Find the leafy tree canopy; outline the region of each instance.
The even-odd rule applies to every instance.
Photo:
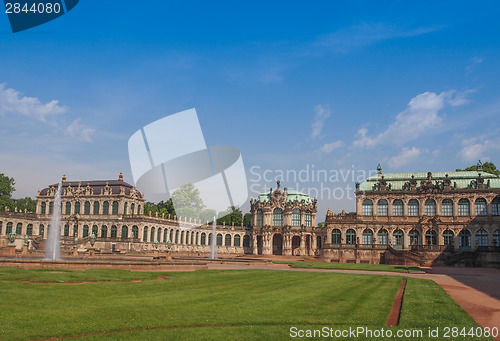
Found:
[[[19,199],[14,201],[14,206],[18,208],[18,210],[22,211],[26,210],[29,212],[35,212],[36,210],[36,200],[33,199],[29,197],[24,197],[26,198]]]
[[[241,211],[240,209],[234,206],[230,206],[225,212],[221,212],[219,213],[219,217],[217,220],[217,225],[221,225],[225,223],[225,225],[230,225],[234,223],[236,225],[241,225],[241,224],[243,220],[243,216]]]
[[[8,209],[13,209],[14,205],[13,200],[12,202],[11,196],[15,189],[14,184],[15,186],[15,180],[12,178],[10,178],[2,173],[0,173],[0,209],[3,209],[2,210],[6,207],[10,208]]]
[[[243,218],[243,225],[249,227],[247,226],[251,226],[251,215],[250,213],[246,213]]]
[[[485,162],[483,165],[483,171],[497,176],[499,178],[500,170],[498,170],[494,163],[490,162]],[[473,165],[471,166],[464,169],[465,170],[460,169],[456,169],[457,172],[462,171],[477,171],[477,165]]]

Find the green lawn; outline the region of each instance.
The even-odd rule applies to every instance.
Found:
[[[396,272],[406,273],[415,272],[425,272],[418,267],[411,267],[395,265],[377,264],[364,264],[342,263],[311,262],[295,261],[273,261],[273,263],[280,264],[289,264],[293,268],[306,268],[329,269],[352,270],[379,271]]]
[[[325,326],[335,329],[364,326],[374,329],[383,328],[402,278],[393,276],[363,275],[262,270],[220,271],[202,271],[169,273],[165,279],[155,279],[160,273],[141,273],[115,270],[71,271],[52,270],[48,271],[0,268],[0,292],[2,299],[0,314],[0,340],[20,340],[95,334],[84,338],[90,340],[178,340],[290,340],[290,327],[294,326],[300,329],[319,329]],[[426,329],[431,326],[475,326],[473,320],[434,282],[409,278],[400,326]],[[56,283],[64,278],[70,281],[77,277],[79,281],[99,280],[98,276],[104,281],[72,285],[58,285],[21,282],[27,278]],[[150,279],[140,282],[129,282],[133,279]]]

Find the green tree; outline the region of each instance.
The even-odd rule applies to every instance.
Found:
[[[490,162],[485,162],[482,166],[483,168],[483,172],[489,173],[497,176],[498,178],[500,174],[500,170],[498,170],[494,163]],[[477,171],[478,165],[473,165],[471,166],[464,169],[465,170],[460,169],[456,169],[457,172],[464,171]]]
[[[34,213],[36,209],[36,200],[33,199],[29,197],[25,197],[14,201],[14,206],[18,208],[18,210],[22,211],[26,210],[29,212],[30,212]]]
[[[2,210],[6,207],[10,208],[8,209],[13,209],[13,200],[12,202],[11,196],[15,189],[14,184],[15,186],[15,180],[12,178],[10,178],[2,173],[0,173],[0,209],[3,209]]]
[[[242,212],[237,207],[233,206],[231,206],[225,211],[219,213],[219,217],[217,220],[217,224],[221,226],[224,222],[226,225],[230,225],[234,223],[236,225],[241,225],[243,218]]]
[[[243,218],[243,225],[249,227],[247,226],[251,226],[251,215],[250,213],[246,213]]]
[[[166,201],[161,201],[157,203],[147,202],[144,205],[144,214],[148,216],[151,211],[151,215],[154,216],[156,215],[156,212],[158,212],[158,216],[162,216],[163,213],[167,219],[169,214],[170,214],[172,219],[174,215],[176,215],[175,209],[171,198]]]
[[[178,209],[181,208],[190,208],[194,209],[198,213],[202,211],[205,206],[198,190],[193,184],[187,184],[172,193],[172,200],[175,205]]]

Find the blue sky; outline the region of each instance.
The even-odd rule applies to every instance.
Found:
[[[273,178],[287,172],[290,176],[281,183],[288,188],[313,189],[312,194],[318,193],[320,222],[328,206],[335,211],[354,209],[352,172],[361,177],[381,162],[384,172],[449,171],[475,164],[478,159],[500,163],[500,96],[498,83],[500,78],[500,5],[496,2],[313,2],[178,2],[152,1],[147,3],[82,1],[72,11],[56,20],[29,30],[12,34],[6,14],[0,15],[0,161],[0,171],[16,179],[16,197],[35,196],[37,190],[67,174],[69,179],[115,179],[122,170],[127,181],[132,182],[127,147],[128,138],[141,127],[167,115],[195,107],[208,145],[233,145],[241,150],[251,188],[250,197],[274,184]],[[318,182],[312,180],[312,170],[325,170],[330,176]],[[308,170],[309,178],[295,183],[290,175]],[[337,189],[335,198],[321,188]],[[336,181],[333,174],[344,175]]]

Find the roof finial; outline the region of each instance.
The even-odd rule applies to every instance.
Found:
[[[67,179],[65,174],[64,176],[63,174],[62,178],[62,182],[65,183]]]
[[[477,164],[477,171],[479,172],[483,171],[483,165],[481,161],[479,160]]]
[[[382,174],[382,168],[380,164],[380,162],[377,167],[377,174]]]
[[[277,189],[280,189],[280,180],[277,180]]]
[[[119,177],[118,181],[119,179],[119,181],[123,181],[123,174],[124,173],[120,172]]]

